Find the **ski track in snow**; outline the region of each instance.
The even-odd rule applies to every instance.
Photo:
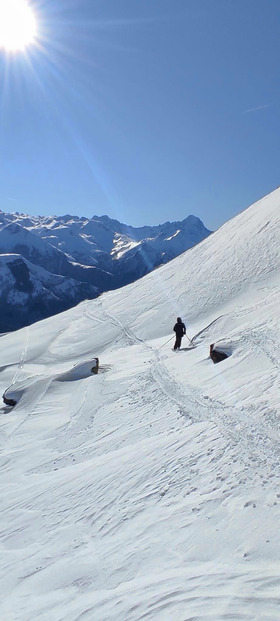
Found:
[[[108,430],[101,425],[99,432],[97,421],[99,404],[89,412],[88,404],[90,383],[81,386],[75,416],[61,428],[52,445],[52,450],[58,457],[27,470],[26,477],[66,473],[66,479],[46,481],[44,492],[38,495],[31,482],[26,488],[24,501],[13,502],[18,522],[25,505],[33,516],[34,534],[26,521],[20,529],[16,527],[4,541],[6,549],[15,550],[24,540],[25,548],[33,549],[39,530],[41,534],[41,546],[50,552],[32,567],[32,557],[22,562],[29,567],[19,578],[18,596],[19,606],[17,619],[29,620],[29,607],[19,593],[29,593],[41,620],[55,621],[59,618],[68,620],[115,619],[176,619],[176,610],[183,606],[191,611],[190,616],[177,616],[183,619],[240,619],[240,609],[250,609],[253,615],[245,613],[242,619],[258,619],[258,610],[271,608],[269,619],[275,619],[274,610],[280,602],[274,594],[279,587],[279,580],[266,567],[253,567],[249,577],[241,564],[230,571],[228,564],[214,569],[208,558],[200,564],[195,561],[196,555],[204,557],[203,545],[196,546],[192,559],[192,545],[188,550],[188,561],[192,566],[192,571],[181,568],[176,570],[176,560],[171,562],[172,570],[161,573],[155,581],[156,564],[151,574],[147,566],[147,579],[130,580],[136,568],[134,555],[126,560],[132,571],[122,571],[116,580],[106,563],[101,550],[103,537],[117,540],[112,548],[117,555],[118,532],[127,524],[140,521],[144,501],[146,529],[154,529],[153,523],[149,521],[149,511],[155,511],[158,503],[162,504],[158,519],[172,506],[181,505],[188,508],[185,529],[192,521],[188,514],[206,523],[215,541],[221,527],[215,523],[216,506],[222,496],[224,505],[235,503],[234,495],[239,488],[244,490],[243,511],[253,511],[258,508],[259,499],[254,492],[256,484],[269,493],[265,498],[264,511],[270,510],[277,501],[276,472],[273,437],[268,443],[268,430],[252,409],[250,420],[244,418],[244,410],[223,405],[187,384],[182,384],[168,368],[170,357],[175,356],[140,339],[102,304],[102,314],[123,334],[123,363],[129,360],[129,349],[137,347],[147,367],[131,381],[125,396],[118,394],[123,416],[129,414],[130,406],[137,403],[142,412],[138,427],[132,420],[125,435],[119,431],[119,421]],[[141,434],[145,440],[139,464],[150,458],[151,471],[156,467],[149,445],[149,433],[146,428],[156,423],[147,410],[148,402],[165,416],[170,409],[176,412],[177,422],[170,431],[169,440],[174,443],[176,459],[171,447],[164,451],[151,481],[139,472],[138,481],[132,471],[131,486],[127,465],[134,434],[138,452]],[[86,467],[92,461],[92,471],[103,467],[106,473],[106,488],[113,490],[111,503],[102,506],[104,484],[87,476],[88,483],[77,483],[77,500],[73,503],[68,469]],[[168,554],[177,560],[182,558],[182,541],[177,539],[171,525],[172,513],[167,520],[172,537],[166,535],[166,517],[163,523]],[[108,374],[94,378],[105,393],[104,404],[115,416],[116,388],[111,393],[107,383]],[[114,436],[114,451],[122,451],[124,463],[118,473],[107,469],[113,458],[111,441]],[[34,589],[43,595],[45,583],[49,585],[48,609],[33,596]],[[247,548],[241,540],[239,554],[246,561],[254,558],[249,538]],[[69,559],[63,571],[63,581],[53,578],[53,566],[62,563],[64,557]],[[157,432],[151,432],[150,439],[153,450],[155,441],[166,447],[160,424]],[[54,596],[58,587],[64,591],[63,598],[72,612],[66,613]],[[98,513],[90,500],[94,488],[94,499],[101,502],[102,511]],[[95,561],[84,562],[84,558],[101,558],[102,572]],[[52,497],[53,507],[46,507],[45,492]],[[122,492],[115,483],[122,479],[128,481]],[[74,594],[83,593],[83,603],[76,604]],[[87,594],[94,588],[95,595],[86,606]],[[88,496],[88,507],[79,500],[81,494]],[[12,432],[24,431],[25,419]],[[142,603],[143,588],[149,601],[148,607]],[[184,450],[191,437],[193,441],[191,451]],[[106,594],[98,590],[104,582],[107,586]],[[187,440],[181,429],[187,424]],[[7,576],[11,570],[8,563],[4,568]],[[269,546],[269,527],[265,534]],[[98,575],[100,570],[103,577],[101,584]],[[73,540],[72,531],[79,533]],[[225,611],[217,617],[217,610]],[[118,613],[119,601],[123,602]],[[36,405],[32,412],[36,417]]]
[[[244,406],[239,413],[238,408],[219,404],[186,384],[184,390],[182,386],[178,384],[175,377],[169,373],[160,350],[154,350],[155,360],[151,365],[151,374],[153,379],[167,398],[175,402],[179,408],[180,413],[184,416],[195,421],[209,420],[209,414],[226,438],[230,438],[231,446],[239,449],[239,456],[246,461],[246,467],[258,464],[267,471],[267,476],[273,478],[280,474],[277,462],[280,446],[280,438],[278,430],[271,430],[253,408],[248,408],[248,417],[246,423],[244,417]],[[120,328],[127,339],[128,345],[141,342],[151,351],[151,346],[146,344],[107,310],[103,310],[111,321]],[[271,354],[269,347],[261,347],[278,369],[279,365]],[[253,337],[252,333],[247,340],[259,349],[261,340]],[[210,327],[220,319],[219,317],[210,323],[205,329],[200,331],[193,339],[208,331]]]

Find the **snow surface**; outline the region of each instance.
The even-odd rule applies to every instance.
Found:
[[[1,337],[0,388],[22,392],[15,408],[1,407],[1,590],[0,621],[135,621],[146,619],[158,621],[218,621],[222,620],[279,621],[280,599],[279,379],[280,351],[280,230],[279,223],[280,189],[236,217],[199,245],[135,283],[29,327]],[[187,333],[179,353],[172,352],[172,329],[178,314],[186,321]],[[209,357],[210,342],[230,354],[226,360],[214,366]],[[98,376],[86,372],[97,355],[101,364]],[[188,337],[194,337],[195,348],[190,347]]]

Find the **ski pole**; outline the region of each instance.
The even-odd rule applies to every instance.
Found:
[[[160,346],[159,350],[161,348],[169,342],[171,342],[169,341],[173,338],[173,334],[162,346]]]
[[[185,332],[185,337],[186,335],[188,339],[191,344],[193,344],[193,340],[191,339],[190,338]]]

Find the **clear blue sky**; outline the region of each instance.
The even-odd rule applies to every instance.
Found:
[[[181,220],[191,213],[200,217],[208,228],[213,229],[280,184],[279,156],[280,138],[280,0],[32,0],[39,24],[39,45],[28,49],[28,53],[9,56],[0,50],[0,209],[31,214],[74,214],[87,217],[105,214],[131,225],[156,224],[169,220]]]

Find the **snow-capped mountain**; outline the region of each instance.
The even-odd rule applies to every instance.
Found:
[[[0,259],[0,278],[1,332],[6,332],[29,324],[67,309],[88,297],[93,298],[99,294],[98,289],[92,285],[70,278],[68,278],[51,273],[43,268],[35,265],[21,256],[12,254],[1,254]]]
[[[280,523],[279,470],[280,440],[279,411],[280,323],[280,188],[239,215],[200,244],[134,283],[81,304],[67,311],[0,338],[0,390],[11,391],[17,403],[15,407],[2,406],[0,419],[1,433],[1,525],[0,619],[18,621],[105,621],[235,620],[278,621],[280,605]],[[173,327],[178,315],[186,322],[186,334],[181,352],[170,351],[174,340]],[[228,358],[215,365],[208,355],[211,343],[228,352]],[[92,375],[92,362],[97,355],[100,363],[99,375]]]
[[[66,303],[67,289],[65,285],[64,308],[73,306],[81,300],[80,292],[85,291],[83,299],[95,297],[101,292],[120,287],[134,281],[158,266],[167,262],[187,249],[195,245],[210,234],[198,218],[190,216],[182,222],[167,223],[154,227],[133,228],[104,216],[90,219],[74,217],[69,215],[61,217],[33,217],[21,214],[6,214],[0,211],[0,254],[16,254],[53,274],[77,281],[77,286],[70,292],[73,282],[69,283],[69,297]],[[41,306],[59,313],[62,309],[59,301],[56,310],[53,301],[43,300]],[[22,320],[13,327],[23,326]],[[14,317],[18,316],[18,309],[14,309]],[[5,325],[0,325],[0,330],[5,331]],[[36,295],[39,299],[39,283]],[[88,283],[88,287],[82,286],[82,283]],[[77,298],[72,294],[77,290]],[[48,294],[42,290],[42,296]]]

